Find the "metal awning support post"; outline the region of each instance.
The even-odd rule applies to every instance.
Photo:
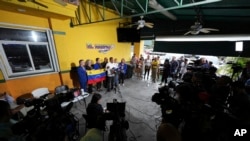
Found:
[[[175,3],[179,6],[181,6],[183,4],[183,0],[180,0],[180,3],[178,0],[174,0]]]
[[[88,0],[89,5],[88,3],[89,9],[89,17],[91,23],[91,14],[92,16],[91,11],[92,7],[90,3],[90,0]]]
[[[103,6],[102,4],[103,12],[103,17],[105,21],[105,0],[103,0],[103,4],[102,2]]]
[[[81,18],[80,20],[81,14],[79,6],[80,7],[79,5],[78,8],[76,12],[76,18],[78,23],[81,23]]]
[[[87,12],[87,11],[84,4],[82,3],[84,2],[80,2],[81,4],[81,8],[82,6],[83,11],[85,14],[87,18],[89,23],[91,23],[91,19]],[[80,7],[79,6],[79,8],[80,8]]]
[[[111,1],[113,5],[116,10],[116,11],[120,16],[121,14],[118,9],[114,2],[114,0],[111,0]]]
[[[121,0],[121,11],[120,15],[122,18],[123,14],[123,10],[124,4],[124,0]]]
[[[144,14],[145,12],[145,11],[141,4],[140,4],[138,0],[136,0],[136,2],[143,12]],[[147,6],[146,5],[146,7],[147,7]]]
[[[148,6],[149,0],[146,0],[145,9],[145,13],[149,12],[148,11]]]
[[[96,0],[94,0],[94,1],[97,11],[101,17],[103,21],[104,20],[104,16],[102,14],[99,9],[99,7],[96,2]]]

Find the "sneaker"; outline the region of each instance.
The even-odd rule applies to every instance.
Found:
[[[158,84],[161,85],[162,85],[162,83]]]
[[[121,85],[124,86],[124,84]]]

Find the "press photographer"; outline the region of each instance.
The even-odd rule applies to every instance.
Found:
[[[178,101],[171,95],[171,91],[169,86],[163,86],[158,89],[159,93],[155,93],[152,97],[152,101],[160,105],[161,109],[162,116],[163,120],[163,122],[168,122],[172,124],[177,128],[180,122],[179,110],[180,106]]]

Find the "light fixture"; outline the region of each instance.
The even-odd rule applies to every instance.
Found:
[[[239,41],[235,42],[235,51],[238,52],[242,52],[243,50],[243,42],[242,41]]]
[[[155,41],[159,41],[172,42],[179,42],[183,41],[184,42],[188,42],[205,41],[237,41],[242,40],[240,41],[246,40],[250,40],[250,35],[248,34],[243,34],[241,35],[210,35],[194,36],[156,36]]]

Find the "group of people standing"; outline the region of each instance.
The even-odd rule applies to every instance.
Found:
[[[143,55],[140,55],[139,60],[136,56],[136,54],[134,54],[130,62],[133,68],[134,68],[133,71],[136,75],[138,79],[142,79],[148,80],[150,75],[150,71],[151,69],[151,74],[152,82],[156,83],[155,82],[160,79],[160,75],[162,75],[160,84],[165,83],[167,83],[167,79],[168,77],[172,77],[174,79],[180,78],[180,80],[183,76],[183,74],[187,72],[188,60],[182,56],[177,60],[175,56],[173,56],[171,60],[167,59],[165,59],[163,64],[161,64],[160,60],[160,56],[154,57],[151,60],[150,55],[147,55],[147,58],[144,59]]]
[[[135,74],[138,79],[142,79],[142,78],[146,80],[147,79],[148,81],[150,74],[150,70],[152,70],[151,74],[153,83],[154,81],[155,83],[157,78],[158,80],[160,72],[159,74],[159,72],[160,62],[159,57],[154,57],[151,59],[149,55],[144,59],[143,55],[140,55],[139,59],[138,57],[137,59],[136,54],[134,54],[130,62],[133,69],[133,74]]]
[[[102,83],[105,88],[107,88],[107,89],[108,92],[118,85],[119,84],[123,85],[124,87],[124,81],[127,69],[127,64],[125,63],[125,59],[121,59],[120,63],[119,61],[118,63],[117,58],[110,57],[109,59],[106,57],[105,57],[103,62],[100,62],[100,58],[96,58],[96,62],[92,64],[90,60],[86,60],[86,63],[83,59],[79,60],[79,66],[77,69],[78,76],[81,89],[90,93],[93,93],[93,84],[88,84],[88,74],[87,70],[93,70],[104,69],[106,73],[106,78],[104,81],[96,83],[96,87],[97,91],[101,91]]]

